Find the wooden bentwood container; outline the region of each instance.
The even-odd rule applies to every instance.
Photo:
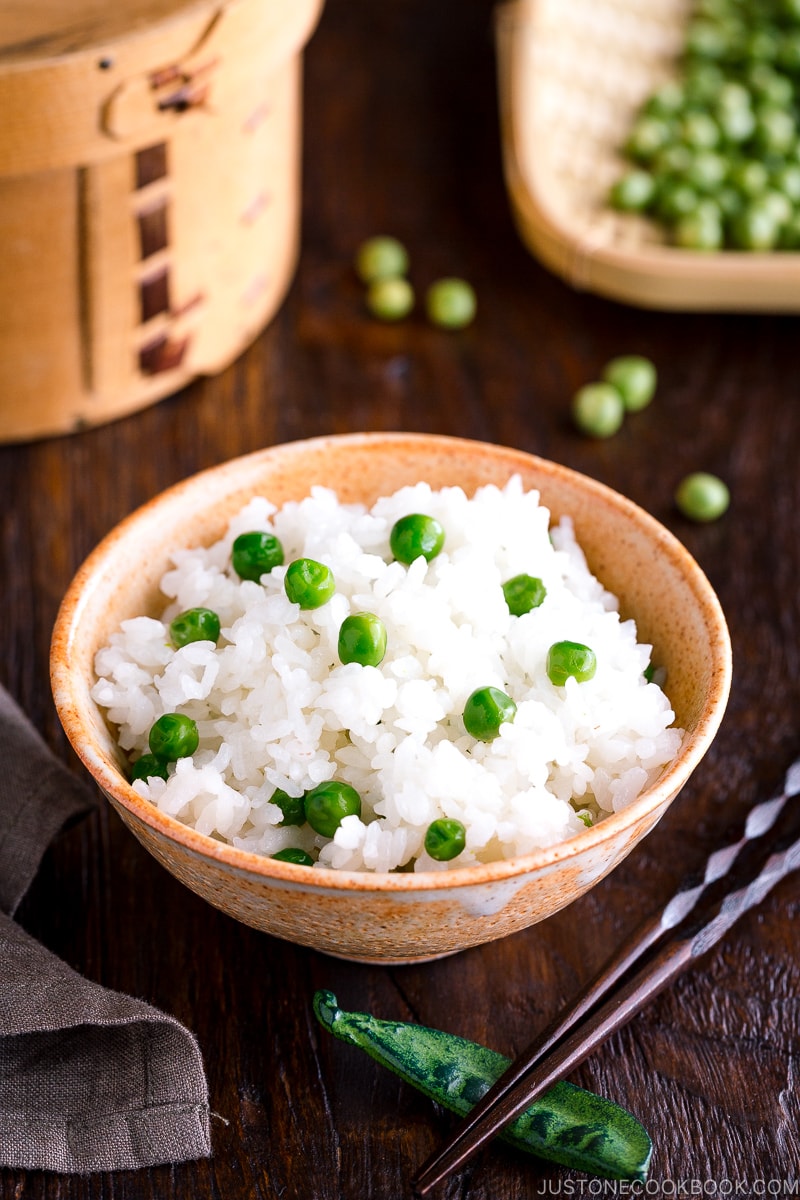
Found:
[[[0,0],[0,267],[0,442],[69,432],[111,420],[158,400],[196,376],[221,370],[253,339],[276,311],[289,285],[297,256],[300,203],[300,77],[302,50],[318,19],[323,0],[134,0],[112,5],[103,0],[29,0],[25,6]]]

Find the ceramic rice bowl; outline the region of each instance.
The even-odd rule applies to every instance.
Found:
[[[439,957],[525,929],[564,908],[613,870],[657,823],[706,752],[721,722],[731,684],[730,640],[720,604],[702,571],[673,535],[637,506],[603,485],[556,464],[510,448],[438,436],[403,434],[359,434],[324,437],[265,449],[198,474],[153,499],[116,527],[81,566],[62,603],[53,634],[51,672],[56,709],[72,746],[127,827],[167,870],[217,908],[253,927],[283,939],[356,961],[402,963]],[[555,519],[568,514],[593,573],[619,598],[622,616],[636,619],[639,641],[653,643],[653,658],[666,669],[666,691],[684,735],[680,753],[633,803],[563,843],[519,858],[438,872],[355,873],[275,861],[205,836],[162,812],[135,792],[126,780],[123,756],[103,715],[91,696],[94,656],[126,617],[161,612],[158,584],[173,550],[218,540],[230,519],[254,495],[264,495],[278,505],[305,497],[316,483],[335,489],[341,503],[370,503],[406,484],[459,485],[469,494],[486,483],[502,484],[518,473],[526,489],[536,488]]]

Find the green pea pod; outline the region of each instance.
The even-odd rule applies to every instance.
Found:
[[[464,1117],[508,1066],[510,1059],[481,1045],[447,1033],[414,1024],[380,1020],[363,1013],[349,1013],[339,1009],[336,997],[328,991],[318,991],[314,997],[314,1012],[321,1024],[336,1037],[360,1048],[430,1098]],[[653,1146],[645,1128],[629,1113],[615,1103],[565,1082],[559,1082],[504,1129],[500,1136],[515,1147],[561,1165],[605,1178],[645,1182]]]

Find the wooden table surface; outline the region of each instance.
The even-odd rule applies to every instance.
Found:
[[[306,59],[303,245],[295,282],[276,320],[232,367],[128,419],[74,436],[0,448],[3,608],[0,678],[58,754],[73,762],[53,710],[48,681],[49,637],[59,601],[80,561],[118,520],[169,484],[240,453],[305,436],[359,430],[431,431],[508,444],[557,460],[625,492],[673,530],[709,574],[728,616],[734,649],[734,683],[727,715],[710,753],[657,829],[609,878],[564,912],[527,932],[438,962],[392,969],[341,962],[249,930],[211,908],[164,873],[106,807],[54,843],[19,915],[24,926],[82,974],[168,1010],[193,1029],[205,1056],[214,1118],[212,1159],[173,1167],[83,1178],[0,1170],[1,1197],[49,1200],[218,1197],[222,1200],[371,1200],[408,1195],[409,1178],[451,1125],[450,1117],[366,1057],[319,1032],[309,1012],[314,989],[331,988],[345,1007],[445,1028],[514,1055],[634,926],[781,778],[800,748],[800,470],[800,326],[793,316],[650,314],[572,291],[535,262],[515,233],[501,175],[491,0],[329,0]],[[800,1154],[800,966],[797,961],[800,878],[791,878],[717,948],[588,1060],[572,1078],[634,1110],[654,1137],[650,1195],[797,1195]],[[477,321],[460,334],[434,330],[418,315],[392,327],[369,319],[351,265],[357,243],[375,232],[394,232],[407,243],[417,288],[446,273],[470,278],[480,299]],[[610,441],[589,441],[572,430],[567,411],[572,393],[623,351],[646,353],[659,367],[658,398]],[[602,1185],[494,1145],[438,1192],[454,1200],[519,1200],[541,1194],[601,1194]],[[672,492],[684,472],[717,471],[731,484],[732,507],[716,524],[692,525],[674,511]]]

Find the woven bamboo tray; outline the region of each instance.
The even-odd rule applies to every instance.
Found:
[[[617,150],[629,130],[633,114],[652,90],[674,73],[690,5],[688,0],[511,0],[498,8],[497,25],[501,125],[506,180],[520,234],[539,259],[572,286],[647,309],[800,312],[800,253],[723,252],[707,255],[669,247],[660,228],[646,218],[613,212],[606,204],[607,191],[624,166]]]

